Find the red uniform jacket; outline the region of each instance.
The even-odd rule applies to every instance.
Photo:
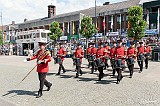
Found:
[[[137,48],[137,53],[140,54],[140,53],[144,54],[145,50],[144,52],[144,46],[141,46]]]
[[[64,57],[66,55],[66,51],[62,48],[60,48],[58,52],[58,57],[62,59],[63,62],[64,58]],[[62,55],[63,55],[64,55],[63,57]]]
[[[94,55],[96,55],[97,51],[97,50],[94,46],[91,50],[91,54]]]
[[[137,52],[136,54],[136,48],[129,47],[131,48],[128,48],[127,52],[127,56],[130,57],[136,57]]]
[[[47,73],[49,69],[48,62],[52,61],[51,60],[51,58],[50,54],[46,56],[44,57],[45,56],[41,56],[43,57],[38,60],[45,60],[45,64],[37,64],[37,72],[40,73]],[[40,51],[38,51],[38,53],[34,56],[31,57],[31,61],[32,60],[39,58],[39,56],[43,53],[40,49]]]
[[[150,46],[146,46],[145,49],[145,53],[151,53],[151,47]]]
[[[91,53],[91,51],[92,47],[88,47],[87,50],[87,54],[90,55]]]
[[[103,58],[104,54],[104,50],[106,49],[103,48],[99,48],[97,49],[96,58]]]
[[[78,47],[75,52],[75,56],[76,58],[80,58],[81,63],[82,61],[83,56],[84,58],[84,53],[82,49],[78,49]]]
[[[106,46],[104,47],[105,51],[105,55],[104,53],[105,57],[108,57],[110,52],[110,47],[108,46]]]
[[[120,59],[124,58],[125,54],[125,50],[124,47],[116,47],[115,52],[116,59]]]
[[[110,50],[110,58],[114,58],[115,56],[115,51],[116,47],[112,47]]]

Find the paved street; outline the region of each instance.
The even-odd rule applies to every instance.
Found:
[[[53,85],[50,91],[44,91],[42,97],[37,99],[36,97],[39,87],[39,83],[37,74],[35,69],[20,85],[17,85],[22,79],[35,65],[35,61],[24,63],[23,60],[27,57],[7,56],[0,56],[0,86],[1,84],[0,91],[0,106],[16,106],[14,105],[21,106],[159,106],[160,102],[160,62],[150,62],[149,70],[144,69],[143,73],[138,73],[139,69],[138,70],[136,62],[136,67],[134,75],[132,79],[129,78],[129,73],[127,68],[123,73],[124,77],[122,81],[118,86],[116,83],[116,77],[112,77],[111,74],[112,72],[110,68],[104,71],[105,75],[102,81],[97,81],[98,77],[98,72],[95,72],[95,74],[90,74],[90,69],[89,71],[86,67],[87,62],[84,58],[83,63],[83,69],[84,74],[77,79],[75,79],[75,73],[74,68],[72,65],[72,60],[67,58],[64,62],[64,65],[68,71],[60,76],[55,75],[58,69],[58,65],[54,65],[52,60],[50,64],[50,71],[47,75],[48,80],[53,83]]]

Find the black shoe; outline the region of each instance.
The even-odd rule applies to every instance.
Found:
[[[60,75],[59,71],[56,75]]]
[[[65,73],[67,71],[65,70],[62,72]]]
[[[132,76],[128,77],[131,78],[132,78]]]
[[[49,87],[48,85],[47,91],[49,91],[52,85],[52,82]]]
[[[74,77],[77,78],[78,78],[78,76]]]
[[[101,78],[99,78],[98,81],[101,81]]]
[[[118,80],[116,84],[119,84],[121,82],[119,81]]]
[[[37,94],[36,98],[40,98],[43,94],[42,95],[42,90],[39,90],[38,92],[38,96]]]
[[[123,76],[121,76],[121,81],[123,78]]]

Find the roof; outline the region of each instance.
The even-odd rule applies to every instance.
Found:
[[[140,5],[139,4],[141,0],[128,0],[126,1],[120,2],[106,5],[102,6],[97,6],[97,15],[98,13],[102,13],[104,12],[118,10],[123,9],[127,9],[132,6],[136,5]],[[40,21],[51,19],[55,19],[56,18],[69,16],[79,14],[81,13],[86,15],[89,16],[94,17],[95,15],[95,7],[91,7],[91,8],[81,10],[67,13],[57,15],[51,18],[46,17],[33,20],[27,21],[23,23],[20,24],[29,23]]]

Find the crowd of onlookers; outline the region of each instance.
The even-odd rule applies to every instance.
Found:
[[[75,40],[71,42],[69,42],[65,41],[64,48],[66,49],[67,55],[66,57],[70,57],[72,56],[75,49],[76,49],[77,43],[81,43],[84,51],[85,49],[86,51],[86,42],[81,40]],[[0,49],[0,55],[18,55],[18,51],[19,49],[16,44],[12,45],[13,44],[5,44],[2,46],[1,44]],[[148,42],[149,40],[150,44],[154,44],[156,46],[160,46],[160,42],[158,38],[159,37],[149,37],[147,38],[143,38],[142,41],[144,42]],[[118,37],[110,37],[105,39],[100,38],[102,39],[98,39],[96,40],[97,44],[96,47],[98,47],[98,41],[101,40],[102,42],[106,42],[106,41],[108,42],[110,46],[112,46],[112,42],[115,41],[120,38],[120,37],[116,38]],[[121,38],[123,43],[124,41],[129,48],[130,45],[130,40],[134,40],[132,39],[127,38],[129,37],[121,37]],[[54,48],[55,49],[55,54],[58,50],[57,51],[58,46],[58,42],[56,46],[57,47],[53,48],[53,46],[49,48],[52,52],[53,50]],[[23,53],[27,53],[25,55],[29,53],[27,52],[32,52],[30,51],[32,50],[28,51],[28,49],[23,51],[25,52]],[[88,43],[92,42],[96,42],[95,41],[93,38],[91,41],[90,39]],[[32,54],[34,53],[30,53],[28,54]]]

